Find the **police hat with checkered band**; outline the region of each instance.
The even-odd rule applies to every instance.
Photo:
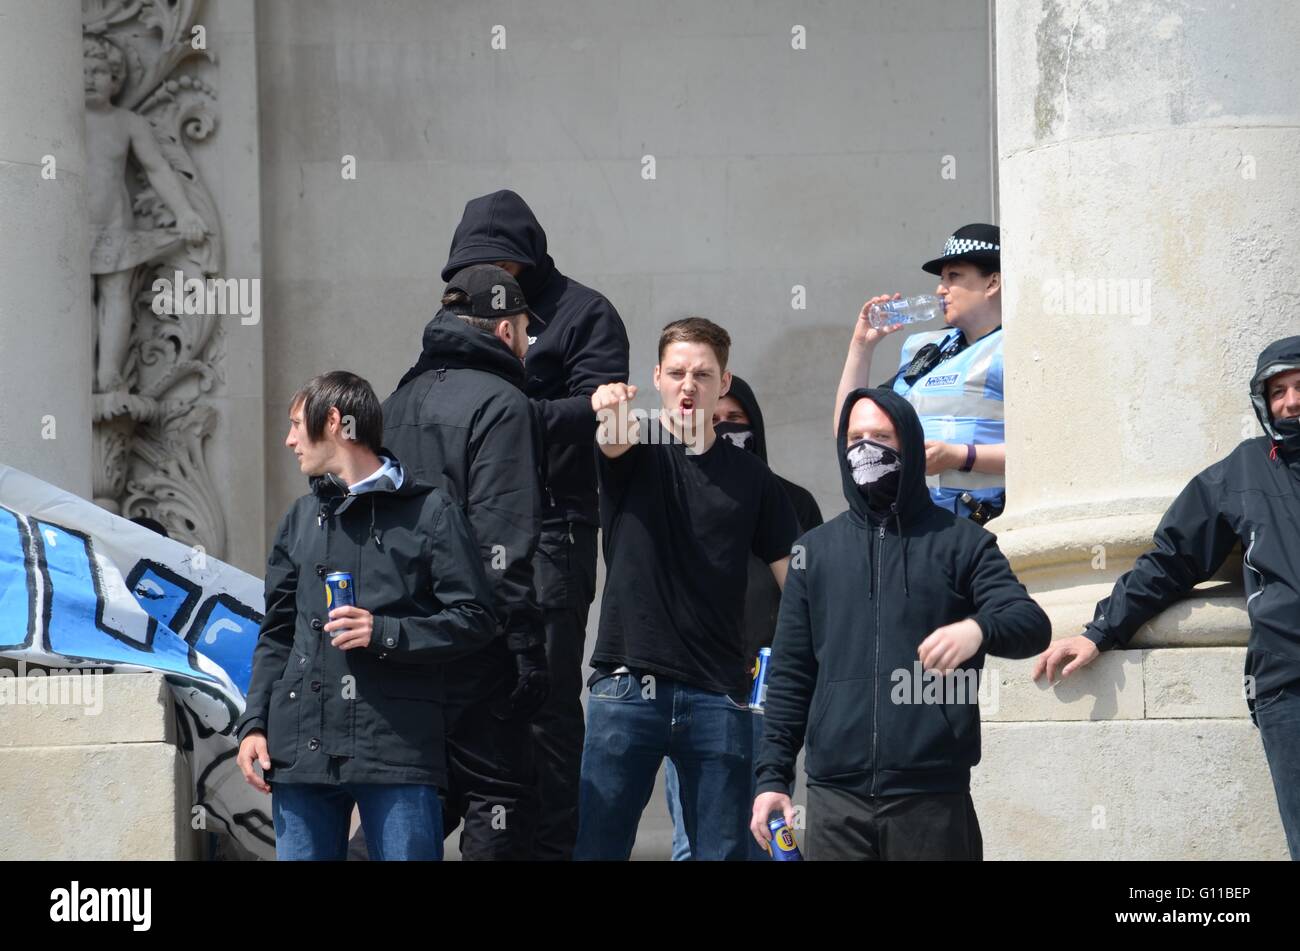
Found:
[[[997,226],[977,223],[963,226],[955,231],[946,241],[941,256],[922,265],[924,271],[940,276],[944,264],[958,260],[968,261],[1000,271],[1000,232]]]

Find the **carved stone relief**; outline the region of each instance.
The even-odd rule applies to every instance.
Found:
[[[121,515],[154,519],[174,538],[222,558],[226,545],[226,520],[204,455],[217,418],[209,397],[220,388],[224,339],[217,315],[177,313],[159,300],[179,300],[184,283],[215,278],[222,270],[222,234],[214,202],[191,157],[188,146],[211,137],[216,127],[216,89],[186,68],[193,57],[213,57],[196,38],[196,18],[201,0],[83,0],[83,55],[86,104],[87,182],[93,237],[91,258],[96,336],[94,392],[95,502]]]

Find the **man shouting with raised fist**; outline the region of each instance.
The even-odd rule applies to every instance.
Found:
[[[637,388],[623,383],[604,384],[591,397],[599,421],[597,464],[606,577],[590,687],[579,799],[578,859],[628,859],[639,822],[665,755],[671,759],[679,776],[685,828],[695,859],[745,859],[751,729],[747,698],[750,679],[742,621],[750,552],[766,561],[781,584],[798,529],[795,513],[778,479],[759,457],[715,436],[712,419],[717,400],[729,390],[729,334],[714,323],[697,317],[671,322],[661,335],[653,381],[663,404],[657,418],[641,421],[642,412],[628,408]]]

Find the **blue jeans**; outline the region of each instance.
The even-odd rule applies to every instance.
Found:
[[[665,797],[670,818],[673,823],[672,861],[683,861],[692,859],[690,845],[686,832],[680,800],[680,786],[675,766],[670,759],[665,768]],[[751,757],[748,765],[749,781],[749,801],[751,810],[756,794],[756,778],[753,768],[753,757],[757,755],[762,733],[763,721],[761,714],[751,713],[752,732]],[[769,861],[771,857],[757,843],[751,836],[747,836],[747,861]]]
[[[753,717],[744,702],[662,677],[640,679],[626,672],[605,677],[591,685],[579,791],[579,826],[575,860],[626,860],[631,854],[640,817],[652,794],[658,770],[666,755],[675,766],[679,780],[683,823],[693,857],[702,860],[744,860],[751,803],[748,799]]]
[[[1263,694],[1256,700],[1252,715],[1259,729],[1272,779],[1290,856],[1293,861],[1300,861],[1300,683],[1293,683],[1278,690]]]
[[[442,809],[436,786],[413,784],[344,783],[340,785],[279,783],[272,786],[272,810],[276,841],[277,861],[344,861],[347,853],[349,825],[354,801],[358,809],[371,861],[440,861],[443,856]]]

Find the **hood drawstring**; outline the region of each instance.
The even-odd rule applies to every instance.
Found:
[[[369,535],[374,541],[377,547],[382,548],[382,541],[381,534],[376,528],[375,492],[367,492],[370,504],[370,520]],[[331,506],[327,500],[318,507],[318,526],[325,529],[325,519],[333,517],[336,506]]]
[[[907,543],[901,527],[901,515],[897,508],[897,503],[892,503],[891,508],[893,509],[896,527],[900,540],[902,557],[903,585],[905,597],[910,597],[910,592],[908,584],[907,555]]]
[[[1269,457],[1270,461],[1278,461],[1278,447],[1279,443],[1276,439],[1271,442],[1271,447]]]
[[[375,493],[371,491],[370,496],[371,519],[370,524],[370,534],[374,541],[377,547],[382,548],[382,542],[379,534],[375,527],[376,516],[375,513]]]
[[[318,526],[324,529],[326,520],[332,518],[337,507],[336,501],[329,498],[325,498],[321,500],[318,509]]]

